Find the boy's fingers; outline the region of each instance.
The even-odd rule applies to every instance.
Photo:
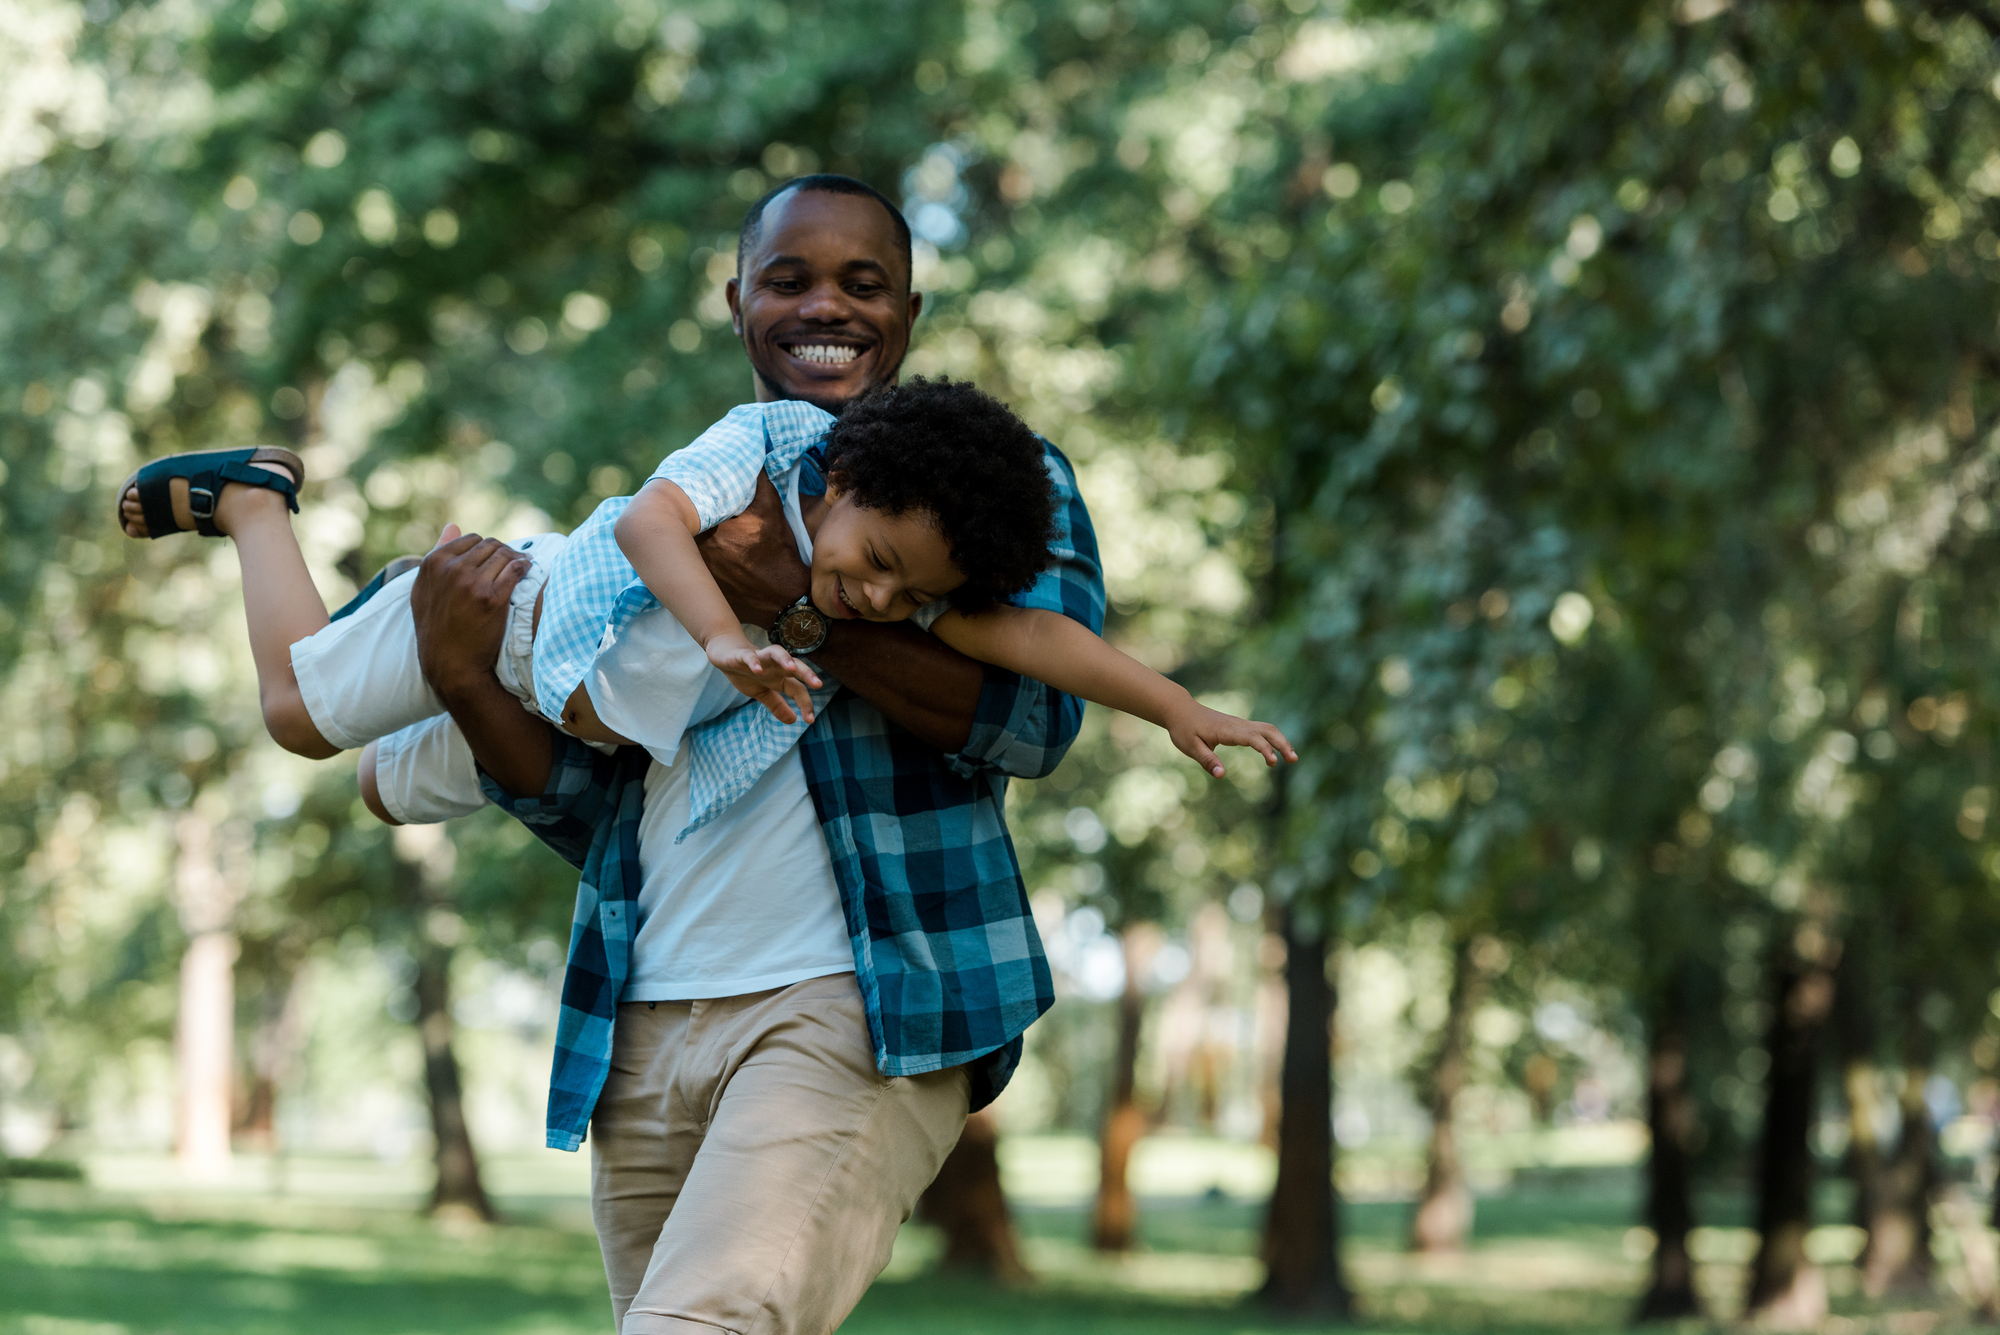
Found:
[[[434,546],[439,546],[451,541],[462,535],[463,530],[455,523],[447,523],[441,532]]]

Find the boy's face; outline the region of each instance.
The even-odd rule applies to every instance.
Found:
[[[902,245],[888,215],[874,199],[816,191],[789,191],[768,203],[755,240],[743,258],[743,273],[725,288],[735,324],[755,374],[759,402],[796,398],[833,413],[870,388],[894,381],[908,347],[911,327],[921,308],[921,294],[912,293]]]
[[[814,557],[811,569],[811,594],[814,604],[831,618],[888,621],[904,620],[923,604],[943,598],[964,583],[965,575],[952,563],[946,540],[929,516],[912,510],[896,515],[858,505],[849,494],[829,486],[826,513],[813,539]]]

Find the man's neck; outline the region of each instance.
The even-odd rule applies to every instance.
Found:
[[[807,495],[802,492],[799,497],[800,513],[808,538],[816,543],[818,531],[830,507],[825,495]]]

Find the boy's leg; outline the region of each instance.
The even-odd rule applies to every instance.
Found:
[[[214,525],[233,540],[242,572],[246,619],[258,678],[262,712],[269,734],[285,749],[313,759],[330,757],[340,750],[319,733],[303,703],[291,663],[291,646],[329,624],[326,606],[311,578],[291,525],[286,497],[267,489],[235,483],[223,486],[215,501]],[[134,488],[120,500],[126,532],[142,537],[147,530]],[[177,479],[171,485],[175,517],[184,521],[188,513],[187,482]],[[285,469],[258,464],[287,477]]]
[[[624,1335],[709,1335],[717,1330],[752,1335],[816,1335],[836,1328],[887,1263],[898,1230],[958,1139],[967,1110],[967,1083],[962,1069],[891,1079],[876,1070],[865,1012],[853,974],[840,974],[753,996],[694,1002],[677,1062],[676,1106],[702,1127],[702,1139],[620,1327]]]

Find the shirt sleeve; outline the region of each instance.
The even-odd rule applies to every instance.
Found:
[[[552,730],[556,751],[543,794],[514,798],[481,768],[481,788],[492,803],[514,817],[567,862],[582,869],[602,821],[615,817],[622,785],[642,775],[651,758],[639,747],[623,747],[607,755],[576,739]]]
[[[745,404],[734,409],[688,445],[666,457],[651,477],[675,482],[694,504],[703,532],[747,509],[754,495],[757,479],[765,464],[764,404]]]
[[[1058,765],[1081,726],[1084,702],[1049,686],[992,665],[985,665],[985,678],[966,746],[945,759],[955,773],[967,778],[989,771],[1020,778],[1042,778]],[[1028,591],[1009,600],[1015,606],[1056,611],[1101,635],[1106,603],[1101,564],[1092,523],[1078,491],[1073,465],[1051,444],[1045,443],[1045,460],[1056,489],[1058,533],[1052,544],[1053,562]]]

